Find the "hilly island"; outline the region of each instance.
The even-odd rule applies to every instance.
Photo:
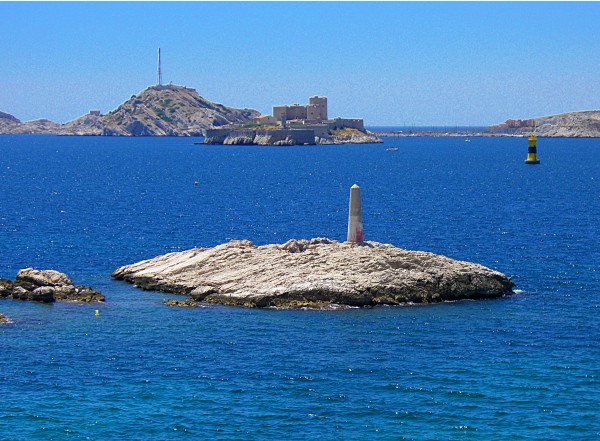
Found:
[[[257,111],[250,109],[235,109],[209,101],[200,96],[194,89],[175,85],[158,85],[147,88],[123,103],[114,110],[104,115],[97,111],[92,111],[88,114],[64,124],[58,124],[44,119],[23,123],[13,116],[0,113],[0,133],[24,134],[39,134],[115,136],[200,136],[203,129],[234,123],[244,123],[259,115]]]

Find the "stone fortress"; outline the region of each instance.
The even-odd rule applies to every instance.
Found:
[[[316,122],[327,120],[327,98],[325,97],[314,96],[309,98],[309,105],[302,105],[296,104],[289,106],[273,106],[273,117],[278,120],[280,120],[284,117],[288,120],[304,120]]]
[[[360,132],[354,134],[352,140],[347,134],[348,142],[382,142],[377,138],[365,131],[363,119],[338,118],[328,119],[327,97],[311,96],[307,105],[296,104],[273,106],[273,114],[254,117],[251,125],[231,125],[218,128],[205,130],[205,144],[244,144],[277,145],[318,144],[342,143],[340,139],[336,139],[336,131],[347,129]]]
[[[313,129],[315,132],[315,136],[326,137],[330,130],[336,130],[346,128],[352,128],[357,130],[364,131],[364,123],[362,119],[336,118],[332,119],[328,119],[327,110],[327,97],[314,96],[309,98],[309,104],[305,105],[298,104],[278,106],[273,106],[273,112],[272,116],[265,115],[256,117],[252,120],[257,124],[264,124],[268,125],[281,124],[282,128],[292,128],[296,127],[304,129]]]

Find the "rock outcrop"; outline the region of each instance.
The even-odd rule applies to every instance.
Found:
[[[54,122],[47,119],[38,119],[40,120],[29,121],[21,124],[14,129],[13,133],[26,134],[58,134],[62,132],[62,126],[59,124]]]
[[[205,139],[203,143],[208,144],[239,145],[262,145],[283,146],[315,144],[314,130],[296,130],[284,129],[262,130],[233,126],[206,130],[204,132]]]
[[[200,136],[204,128],[210,128],[232,123],[244,123],[259,115],[257,111],[250,109],[236,109],[209,101],[199,95],[195,89],[174,85],[151,86],[129,99],[114,110],[105,115],[94,112],[61,125],[48,120],[41,120],[23,123],[11,115],[0,113],[0,133],[11,134],[39,134],[114,136]]]
[[[6,113],[0,112],[0,134],[57,134],[61,132],[62,126],[47,119],[42,119],[26,122],[24,123],[12,115]]]
[[[0,279],[0,298],[10,298],[22,300],[28,300],[46,303],[51,303],[57,301],[101,302],[106,298],[98,291],[94,290],[90,287],[79,285],[74,285],[68,276],[57,271],[51,270],[36,270],[32,268],[27,268],[19,271],[14,282],[6,279]]]
[[[6,316],[0,313],[0,324],[7,323],[11,322],[10,321]]]
[[[80,136],[97,136],[104,135],[105,133],[107,121],[106,122],[107,117],[99,114],[87,114],[63,125],[61,130],[58,131],[58,134]]]
[[[489,127],[489,132],[493,134],[524,135],[528,135],[535,129],[536,136],[545,137],[600,137],[600,111],[581,111],[524,120],[508,120],[503,123]]]
[[[366,130],[364,132],[357,129],[342,129],[340,130],[333,130],[328,137],[323,138],[319,137],[316,138],[316,144],[359,144],[382,143],[383,141],[375,134]]]
[[[186,300],[180,300],[171,299],[163,301],[165,302],[162,303],[167,306],[176,307],[183,307],[190,308],[199,307],[200,305],[198,302],[190,299]]]
[[[0,111],[0,133],[10,133],[13,129],[21,124],[21,121],[12,115]]]
[[[257,111],[249,109],[237,109],[211,102],[200,96],[194,89],[172,85],[149,87],[138,95],[134,96],[104,117],[104,126],[103,135],[133,136],[200,136],[203,129],[234,123],[244,123],[259,115]]]
[[[10,122],[18,124],[22,122],[21,121],[12,115],[2,112],[0,112],[0,122],[6,122],[6,123]]]
[[[458,261],[431,253],[402,250],[391,245],[374,242],[344,243],[321,238],[309,240],[291,240],[284,244],[257,246],[246,240],[235,240],[210,249],[202,248],[168,254],[116,269],[111,276],[135,284],[138,288],[188,295],[190,300],[251,307],[324,307],[331,304],[366,306],[382,304],[424,303],[454,300],[498,297],[510,292],[514,285],[511,279],[500,273],[476,264]]]

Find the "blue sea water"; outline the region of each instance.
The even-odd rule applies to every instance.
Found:
[[[549,440],[600,439],[600,140],[590,139],[538,139],[539,166],[525,166],[526,139],[510,138],[387,138],[384,145],[275,147],[195,145],[187,138],[118,138],[29,136],[0,136],[0,277],[13,278],[19,269],[31,266],[65,271],[76,283],[94,286],[107,296],[103,305],[60,303],[47,305],[9,300],[0,301],[0,310],[13,321],[0,326],[0,440],[214,439]],[[365,239],[480,263],[510,275],[516,283],[517,294],[497,300],[331,311],[250,309],[216,306],[193,309],[168,308],[161,303],[171,295],[140,291],[109,276],[120,265],[195,246],[214,246],[235,237],[261,244],[324,236],[344,241],[349,189],[354,182],[361,186]]]

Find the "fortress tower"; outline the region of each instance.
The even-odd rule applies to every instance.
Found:
[[[311,118],[309,115],[309,119],[314,119],[327,120],[327,98],[325,97],[314,96],[309,98],[309,105],[310,107],[314,106],[314,111],[308,111],[315,114],[318,110],[318,118]]]

